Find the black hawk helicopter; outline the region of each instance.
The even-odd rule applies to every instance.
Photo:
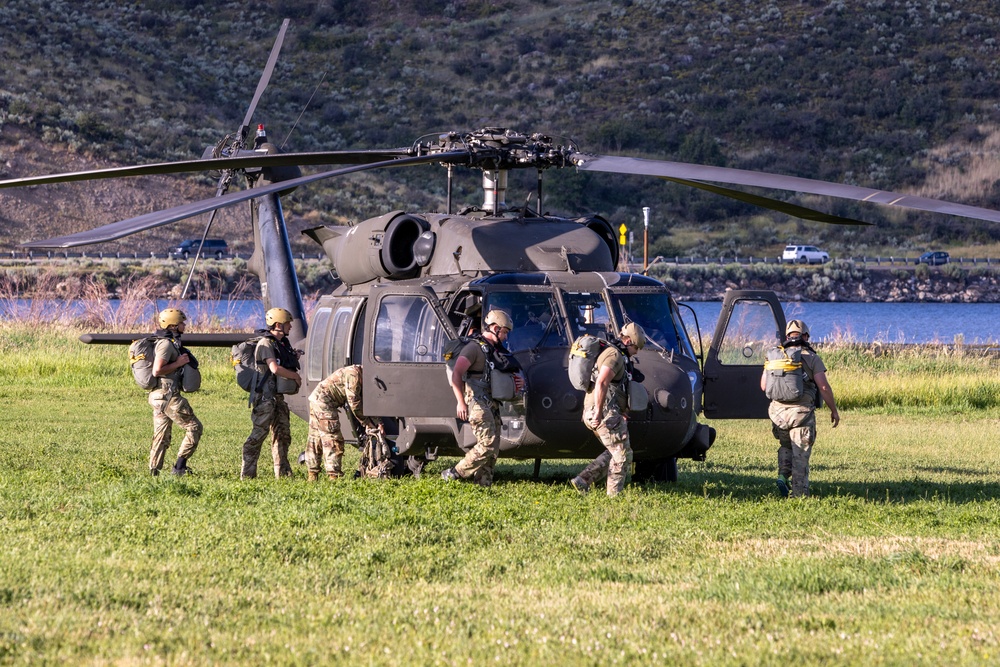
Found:
[[[264,308],[282,307],[293,313],[292,343],[303,350],[303,386],[288,402],[295,413],[308,419],[308,395],[319,381],[341,365],[363,363],[365,414],[384,417],[400,456],[461,455],[476,442],[468,424],[456,420],[454,395],[447,381],[442,350],[448,341],[478,328],[480,315],[496,307],[509,313],[515,325],[507,343],[526,372],[528,393],[504,405],[501,456],[535,460],[535,473],[543,458],[591,458],[603,448],[581,422],[583,395],[571,386],[566,372],[570,343],[584,332],[612,338],[631,320],[647,332],[648,344],[636,357],[650,401],[644,409],[630,413],[629,428],[638,478],[676,480],[676,458],[704,459],[716,432],[698,418],[766,418],[767,401],[758,386],[766,349],[781,338],[786,318],[773,291],[729,291],[706,356],[696,318],[690,334],[681,309],[663,283],[645,275],[621,270],[619,239],[609,221],[596,215],[568,219],[543,213],[543,174],[552,168],[658,177],[813,221],[837,224],[867,224],[727,187],[735,185],[801,192],[996,221],[1000,212],[944,201],[796,177],[693,164],[586,153],[570,141],[498,127],[434,135],[397,149],[283,154],[267,141],[248,145],[253,112],[271,74],[288,24],[285,20],[241,128],[197,160],[13,179],[0,182],[1,188],[115,177],[216,170],[223,174],[213,198],[135,217],[89,231],[23,244],[26,248],[65,248],[105,242],[247,201],[255,248],[247,266],[259,277]],[[348,227],[319,227],[304,232],[324,249],[340,280],[334,291],[321,297],[307,323],[279,197],[301,186],[356,172],[438,163],[447,169],[448,193],[445,213],[392,211]],[[453,213],[452,178],[458,168],[482,172],[483,204]],[[507,206],[508,172],[519,168],[537,171],[536,208]],[[185,335],[186,344],[228,345],[247,336]],[[84,342],[128,343],[135,335],[92,334]],[[332,170],[303,177],[300,166],[342,165]],[[237,174],[247,182],[245,191],[226,192]]]

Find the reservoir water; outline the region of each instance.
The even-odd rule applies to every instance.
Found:
[[[1000,303],[961,304],[953,303],[898,303],[790,302],[783,305],[787,319],[804,319],[810,328],[812,340],[816,342],[948,343],[995,344],[1000,340]],[[263,306],[256,300],[149,301],[124,307],[115,300],[94,304],[79,301],[67,302],[56,300],[0,300],[0,317],[33,321],[84,319],[93,322],[120,322],[119,329],[130,330],[129,324],[135,324],[135,329],[151,328],[155,313],[166,306],[184,309],[193,322],[188,331],[196,332],[199,326],[214,324],[237,329],[251,330],[263,325]],[[712,335],[722,302],[700,302],[683,302],[694,310],[703,335]],[[691,313],[683,308],[681,313],[690,326]]]
[[[985,344],[1000,342],[1000,303],[862,303],[840,302],[790,302],[782,304],[787,319],[803,319],[811,329],[810,338],[815,342],[945,343]],[[722,302],[684,302],[695,310],[703,335],[710,335],[721,310]]]

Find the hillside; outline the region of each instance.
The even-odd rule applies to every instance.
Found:
[[[1000,181],[995,178],[1000,121],[1000,60],[994,2],[975,0],[846,3],[810,0],[696,2],[692,0],[447,2],[434,0],[248,3],[144,2],[73,3],[48,0],[18,0],[0,8],[0,54],[7,65],[0,83],[0,177],[196,157],[239,126],[283,17],[293,19],[278,66],[254,116],[287,151],[406,146],[424,134],[497,125],[573,138],[582,149],[765,170],[942,197],[1000,208]],[[888,215],[873,207],[803,199],[799,202],[878,224],[865,230],[810,224],[660,182],[564,172],[548,176],[546,210],[572,214],[598,212],[641,233],[641,206],[652,206],[652,254],[772,254],[789,239],[821,244],[835,254],[871,252],[883,247],[914,250],[1000,243],[1000,226],[924,214]],[[41,188],[0,193],[0,246],[76,230],[214,193],[212,176]],[[293,229],[362,219],[392,209],[441,209],[445,190],[444,170],[424,167],[350,177],[295,193],[284,201]],[[146,232],[121,245],[151,250],[199,232],[204,220]],[[226,215],[214,232],[238,244],[249,242],[239,211]],[[534,189],[534,173],[511,178],[510,201],[519,201]],[[478,180],[471,176],[460,181],[456,201],[479,202]]]

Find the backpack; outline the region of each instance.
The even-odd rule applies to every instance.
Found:
[[[443,356],[447,378],[450,383],[457,359],[467,344],[471,342],[477,342],[482,349],[486,358],[486,362],[482,381],[490,386],[492,398],[499,401],[510,401],[519,397],[524,391],[517,392],[513,374],[521,373],[521,368],[516,359],[504,349],[495,347],[478,337],[460,336],[455,339],[447,341],[443,348]]]
[[[765,375],[765,394],[770,400],[787,403],[798,401],[805,393],[805,373],[801,359],[802,351],[799,346],[794,346],[788,349],[777,347],[768,350],[764,367]]]
[[[570,381],[573,387],[582,391],[589,391],[592,387],[596,362],[601,353],[608,347],[609,343],[590,334],[584,334],[573,341],[569,354],[568,373]]]
[[[130,365],[135,382],[142,389],[148,391],[158,388],[159,384],[159,378],[155,377],[152,370],[155,354],[156,342],[161,338],[154,336],[150,336],[133,341],[128,349]]]
[[[449,384],[458,358],[461,352],[468,343],[475,339],[468,336],[461,336],[448,341],[444,344],[442,352],[442,357],[445,362],[447,376]]]
[[[357,471],[356,477],[383,479],[392,477],[396,462],[394,448],[381,433],[367,434],[362,430],[363,435],[359,438],[361,446],[361,454]]]
[[[257,371],[257,366],[255,356],[256,345],[265,335],[255,335],[242,342],[232,346],[231,351],[231,363],[234,369],[236,381],[239,387],[245,391],[253,393],[261,380]]]

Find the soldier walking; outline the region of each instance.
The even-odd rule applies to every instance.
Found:
[[[772,398],[768,412],[772,425],[772,433],[779,442],[777,487],[782,497],[807,497],[809,493],[809,460],[816,436],[816,422],[815,411],[818,406],[817,395],[830,406],[832,427],[837,428],[840,418],[833,392],[826,376],[826,368],[822,360],[809,343],[809,328],[802,320],[791,320],[786,327],[786,342],[768,354],[768,360],[759,385]],[[783,396],[769,387],[769,375],[771,384],[783,382],[790,386],[799,386]],[[770,369],[772,356],[778,362],[774,370]],[[792,397],[797,393],[801,393],[797,399]]]
[[[607,451],[598,456],[578,475],[571,480],[572,486],[582,493],[587,493],[592,485],[606,476],[606,492],[609,497],[616,497],[623,490],[631,465],[632,454],[626,416],[628,405],[628,383],[630,379],[630,359],[645,346],[646,339],[645,332],[638,324],[631,322],[622,327],[619,340],[610,344],[598,357],[595,366],[597,377],[592,386],[585,395],[583,417],[584,424],[596,434]]]
[[[459,420],[468,421],[477,439],[476,444],[457,465],[442,472],[442,479],[473,481],[481,486],[488,487],[492,485],[494,466],[500,450],[500,438],[501,420],[498,401],[493,398],[490,382],[491,372],[513,372],[519,370],[517,363],[505,348],[504,343],[513,327],[513,322],[506,312],[492,309],[486,316],[482,333],[464,346],[457,358],[450,380],[457,403],[456,415]],[[516,390],[521,390],[521,378],[515,375]]]
[[[302,381],[298,373],[298,352],[292,348],[287,338],[292,325],[291,312],[281,308],[272,308],[265,313],[267,330],[255,347],[254,357],[259,380],[255,386],[256,390],[250,398],[253,407],[251,418],[253,429],[243,445],[241,479],[255,478],[257,474],[257,465],[263,441],[270,433],[272,455],[275,477],[292,477],[292,470],[288,460],[288,451],[291,441],[289,409],[278,386],[278,378],[293,381],[296,392]]]
[[[159,475],[166,451],[171,443],[172,427],[175,423],[186,431],[178,457],[171,471],[174,475],[182,476],[191,472],[187,465],[188,460],[196,450],[203,430],[202,423],[197,419],[189,402],[181,393],[183,367],[189,364],[196,365],[196,360],[181,347],[181,335],[185,332],[186,315],[178,309],[168,308],[157,314],[160,328],[157,332],[152,373],[157,380],[157,387],[150,391],[148,401],[153,411],[153,437],[149,460],[150,473],[154,476]]]

